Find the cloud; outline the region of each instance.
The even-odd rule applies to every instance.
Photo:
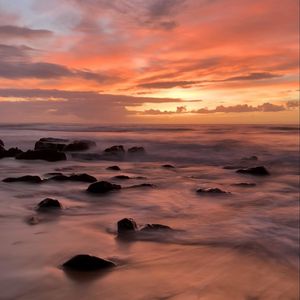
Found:
[[[286,106],[289,108],[293,108],[291,109],[295,108],[299,108],[299,100],[291,100],[286,102]]]
[[[226,79],[222,80],[223,81],[243,81],[254,80],[258,80],[271,79],[281,77],[281,75],[265,72],[252,72],[254,73],[247,74],[247,75],[230,77]]]
[[[0,38],[20,38],[25,39],[49,37],[53,34],[52,31],[43,29],[32,29],[27,27],[23,27],[12,25],[1,25],[0,28]]]
[[[163,81],[161,82],[151,82],[139,84],[138,87],[142,88],[151,89],[167,89],[176,87],[187,88],[198,83],[198,81]]]

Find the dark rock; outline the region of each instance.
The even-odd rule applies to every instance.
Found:
[[[161,166],[163,167],[161,168],[173,169],[176,167],[174,166],[169,164],[165,164]]]
[[[138,146],[140,147],[136,146],[134,147],[132,147],[128,149],[128,153],[133,154],[141,154],[145,153],[145,151],[144,147]]]
[[[110,166],[106,168],[108,170],[119,171],[122,169],[118,166]]]
[[[131,178],[130,177],[125,175],[116,175],[118,176],[114,176],[113,179],[123,180],[127,180]]]
[[[137,225],[135,221],[131,218],[125,218],[117,222],[118,234],[134,233],[133,232],[137,231]]]
[[[92,183],[97,181],[97,179],[89,174],[84,173],[82,174],[73,174],[69,176],[68,176],[61,174],[56,175],[48,179],[48,180],[63,181],[70,181],[81,182],[85,182]]]
[[[49,150],[58,151],[62,151],[66,145],[66,144],[68,141],[68,140],[56,138],[51,138],[42,138],[38,141],[35,144],[34,150]]]
[[[16,156],[16,159],[25,160],[43,160],[51,162],[66,160],[67,159],[65,153],[52,150],[29,150],[27,151],[22,153]]]
[[[0,146],[4,147],[4,143],[0,138]]]
[[[35,183],[41,183],[42,181],[42,179],[38,176],[24,175],[26,176],[16,177],[9,177],[2,180],[4,182],[10,183],[13,182],[18,182]]]
[[[270,175],[270,174],[267,169],[263,166],[257,166],[259,167],[255,167],[244,169],[240,169],[235,172],[239,173],[246,174],[257,176],[265,176]]]
[[[127,187],[130,188],[146,188],[144,187],[148,188],[151,187],[149,188],[154,188],[155,186],[155,185],[148,183],[143,183],[141,184],[134,185]]]
[[[96,143],[94,141],[86,140],[77,140],[79,141],[75,141],[65,146],[63,150],[66,151],[84,151],[96,146]]]
[[[62,207],[62,206],[58,200],[49,198],[47,198],[43,200],[38,204],[38,210],[42,210],[55,209],[61,209]]]
[[[27,219],[27,223],[30,225],[36,225],[40,223],[40,219],[36,216],[32,216]]]
[[[160,224],[147,224],[143,226],[140,231],[149,231],[147,232],[155,231],[159,231],[172,230],[172,228],[168,226]]]
[[[17,148],[9,148],[6,152],[6,157],[15,157],[20,154],[24,152],[20,149],[16,147]]]
[[[59,172],[49,172],[51,173],[46,173],[45,176],[52,176],[63,175],[63,173]]]
[[[65,269],[73,271],[82,271],[86,272],[91,271],[98,271],[117,266],[111,261],[107,260],[93,256],[85,254],[80,254],[73,257],[62,265]]]
[[[254,187],[257,185],[254,183],[247,183],[241,182],[243,183],[238,183],[232,184],[232,186],[247,187]]]
[[[197,190],[197,193],[210,194],[229,194],[229,193],[218,188],[210,188],[204,189],[206,188],[201,188]]]
[[[125,150],[123,146],[121,145],[116,145],[105,149],[104,152],[107,154],[119,155],[122,154],[122,156],[125,152]]]
[[[87,192],[92,193],[106,193],[112,191],[121,189],[121,186],[119,185],[113,184],[109,182],[104,181],[101,181],[93,183],[88,187]]]

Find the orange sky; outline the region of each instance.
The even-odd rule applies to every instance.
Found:
[[[0,122],[132,122],[187,123],[297,123],[299,119],[299,22],[299,5],[297,0],[147,0],[40,0],[0,1]]]

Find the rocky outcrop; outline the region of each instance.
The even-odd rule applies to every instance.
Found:
[[[94,271],[100,271],[106,269],[111,268],[116,266],[116,264],[111,261],[94,256],[93,256],[86,254],[80,254],[73,257],[69,260],[64,263],[63,263],[62,267],[67,270],[74,271],[81,271],[85,272]]]
[[[29,150],[27,151],[22,153],[16,156],[16,159],[25,160],[43,160],[51,162],[67,160],[65,153],[53,150]]]
[[[88,187],[87,192],[95,194],[102,194],[107,193],[111,191],[121,190],[121,186],[116,184],[113,184],[109,182],[104,181],[100,181],[98,182],[93,183]]]
[[[65,139],[53,138],[41,138],[40,140],[35,143],[34,151],[35,150],[46,150],[59,151],[63,151],[64,148],[68,142],[69,141]]]
[[[125,150],[123,146],[124,145],[115,145],[111,147],[105,149],[104,152],[105,154],[114,155],[123,155],[125,154]]]
[[[16,182],[33,183],[41,183],[42,181],[42,180],[39,176],[25,175],[26,176],[16,177],[9,177],[2,180],[3,182],[10,183]]]
[[[144,154],[145,152],[145,148],[140,146],[136,146],[129,148],[128,151],[129,154]]]
[[[78,140],[66,145],[63,149],[63,151],[70,152],[75,151],[73,152],[80,151],[84,151],[96,146],[96,143],[94,141],[86,140]]]
[[[55,175],[49,178],[48,180],[61,181],[68,181],[83,182],[92,183],[97,181],[97,179],[95,177],[85,173],[81,173],[83,174],[73,174],[69,176],[61,174]]]
[[[259,166],[257,167],[253,167],[244,169],[240,169],[235,172],[239,173],[246,174],[257,176],[266,176],[270,175],[269,171],[263,166]]]

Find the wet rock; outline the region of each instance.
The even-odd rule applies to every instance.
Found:
[[[135,221],[131,218],[125,218],[117,222],[118,233],[119,235],[121,234],[125,234],[132,233],[136,231],[137,231],[137,225]]]
[[[147,224],[143,226],[140,230],[141,231],[147,232],[160,231],[172,230],[172,228],[166,225],[158,224]]]
[[[123,145],[116,145],[105,149],[104,152],[104,153],[108,154],[119,155],[123,155],[125,153],[125,149],[124,149]]]
[[[11,148],[7,150],[5,150],[0,144],[0,160],[1,158],[10,157],[14,157],[22,153],[24,152],[18,148]]]
[[[133,185],[126,188],[154,188],[155,186],[155,185],[148,183],[144,183],[135,185]]]
[[[16,156],[16,159],[25,160],[43,160],[51,162],[67,160],[65,153],[53,150],[29,150],[27,151],[22,153]]]
[[[80,254],[73,257],[62,265],[65,269],[73,271],[82,271],[86,272],[91,271],[99,271],[105,269],[111,268],[116,266],[116,264],[111,261],[107,260],[94,256],[93,256],[86,254]]]
[[[38,204],[38,210],[41,211],[52,209],[61,209],[62,207],[62,206],[58,200],[50,198],[47,198],[43,200]]]
[[[64,147],[63,151],[80,151],[84,151],[96,146],[96,143],[94,141],[86,140],[78,140],[69,144]]]
[[[131,154],[144,154],[145,152],[145,151],[144,147],[138,146],[134,146],[136,147],[132,147],[128,149],[128,153]]]
[[[41,183],[42,181],[42,180],[39,176],[25,175],[26,176],[16,177],[9,177],[2,180],[4,182],[10,183],[14,182],[18,182],[33,183]]]
[[[248,168],[244,169],[240,169],[235,172],[239,173],[246,174],[257,176],[265,176],[270,175],[269,171],[263,166],[260,166],[256,167]]]
[[[226,194],[229,194],[229,192],[224,191],[218,188],[201,188],[197,190],[197,193],[204,194],[215,194],[219,195],[224,194],[222,195]]]
[[[169,164],[165,164],[160,167],[164,168],[169,169],[173,169],[176,167],[174,166]]]
[[[249,183],[241,182],[243,183],[238,183],[232,184],[232,186],[247,187],[254,187],[257,185],[254,183]]]
[[[45,176],[54,176],[63,175],[63,173],[59,172],[49,172],[51,173],[46,173]]]
[[[116,175],[118,176],[114,176],[113,179],[123,180],[127,180],[131,178],[130,177],[126,175]]]
[[[66,144],[68,141],[68,140],[56,138],[51,138],[42,138],[38,141],[35,144],[34,150],[49,150],[58,151],[62,151],[66,145]]]
[[[110,166],[105,169],[115,171],[119,171],[122,169],[120,167],[115,165],[116,166]]]
[[[4,147],[4,143],[0,138],[0,146]]]
[[[104,181],[101,181],[93,183],[88,187],[87,192],[92,193],[100,194],[102,193],[106,193],[112,191],[121,189],[121,186],[119,185],[113,184],[109,182]]]
[[[63,181],[70,181],[81,182],[85,182],[92,183],[97,181],[98,180],[94,177],[88,174],[84,173],[80,174],[73,174],[69,176],[68,176],[61,174],[56,175],[48,179],[48,180]]]
[[[27,219],[27,223],[30,225],[36,225],[40,223],[40,219],[36,216],[32,216]]]

